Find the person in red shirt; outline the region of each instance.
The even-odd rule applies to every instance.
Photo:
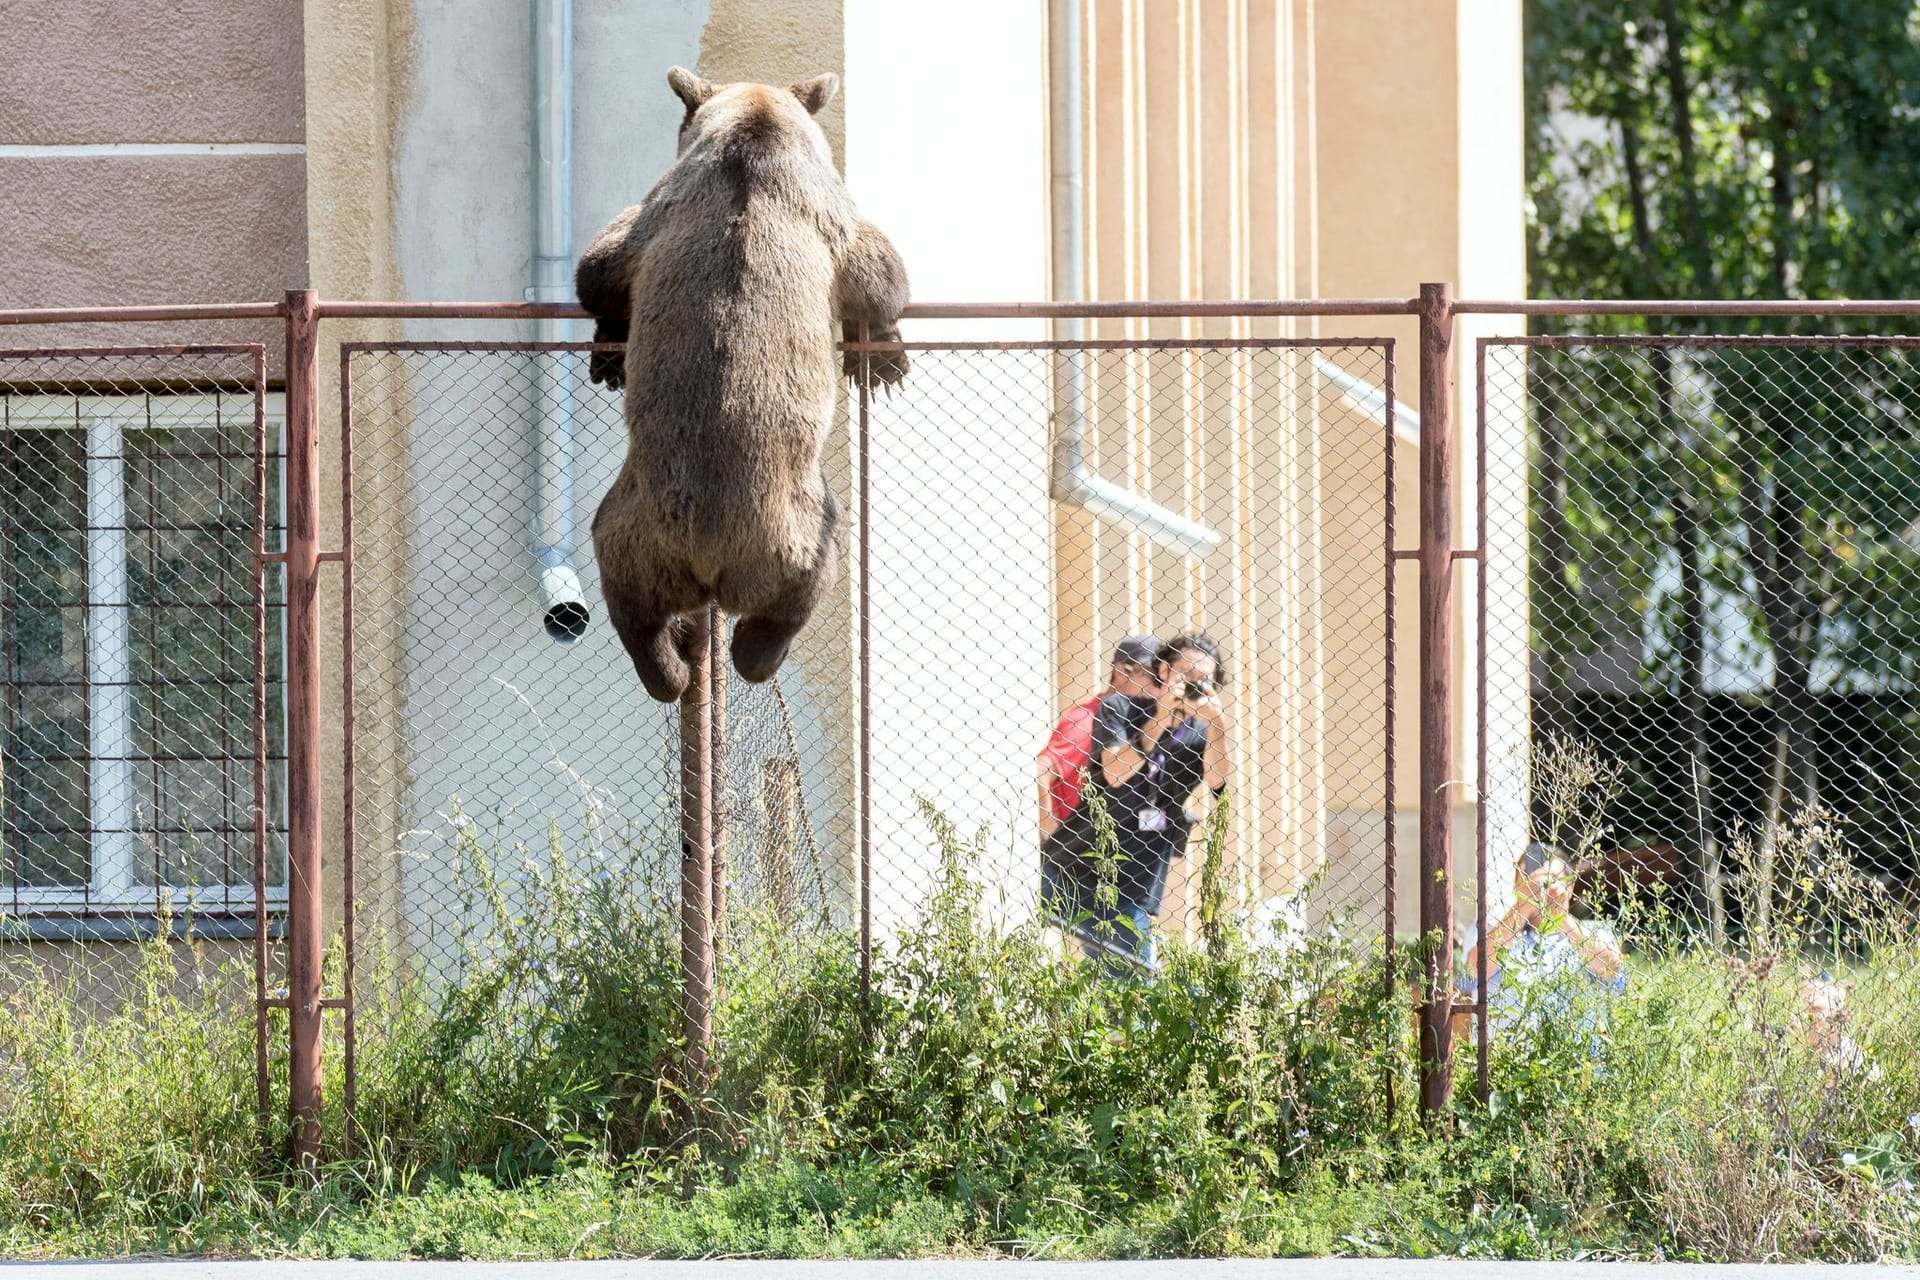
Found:
[[[1148,699],[1156,698],[1161,684],[1155,673],[1155,659],[1161,643],[1154,635],[1128,635],[1114,650],[1108,687],[1068,710],[1056,724],[1046,744],[1037,756],[1038,776],[1039,832],[1044,841],[1077,809],[1091,759],[1094,718],[1102,699],[1115,692]]]

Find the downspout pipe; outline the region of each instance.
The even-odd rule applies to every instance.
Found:
[[[1384,425],[1387,421],[1388,398],[1382,389],[1348,372],[1334,360],[1317,351],[1312,355],[1312,364],[1316,373],[1331,386],[1344,402],[1373,421]],[[1416,448],[1420,440],[1421,421],[1418,412],[1395,399],[1393,405],[1392,420],[1396,440]]]
[[[1052,293],[1059,302],[1086,300],[1084,238],[1082,0],[1049,0],[1050,188]],[[1050,491],[1053,498],[1115,522],[1165,547],[1202,558],[1222,542],[1221,533],[1094,474],[1086,453],[1087,387],[1083,359],[1068,351],[1055,361],[1052,383],[1053,419]],[[1068,342],[1084,341],[1087,332],[1084,317],[1056,320],[1055,337]]]
[[[573,0],[532,0],[532,89],[534,204],[534,280],[528,296],[536,302],[572,302],[572,208]],[[575,564],[576,467],[575,402],[570,360],[562,353],[542,352],[533,356],[536,385],[530,425],[536,448],[536,504],[533,545],[545,633],[558,644],[569,645],[584,637],[591,616]],[[544,319],[537,321],[537,339],[543,343],[567,341],[567,321]]]

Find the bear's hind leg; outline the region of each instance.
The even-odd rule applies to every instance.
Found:
[[[673,612],[655,596],[603,583],[608,615],[649,696],[660,702],[675,702],[683,695],[691,677],[684,649],[691,628],[686,619]]]
[[[742,678],[751,683],[760,683],[772,678],[784,661],[792,641],[810,618],[811,610],[800,616],[774,616],[758,614],[740,619],[735,627],[731,648],[734,665]]]
[[[783,663],[793,639],[803,629],[822,598],[832,589],[837,576],[837,564],[845,534],[844,515],[831,493],[825,495],[819,546],[812,565],[782,582],[770,598],[763,601],[735,624],[731,648],[733,664],[743,679],[755,684],[770,679]]]

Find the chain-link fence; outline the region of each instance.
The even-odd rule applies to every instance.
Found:
[[[280,701],[280,583],[262,571],[256,554],[280,539],[278,425],[270,420],[261,346],[0,349],[0,852],[0,993],[17,1019],[36,1019],[61,1005],[105,1014],[156,978],[136,953],[142,942],[167,937],[196,939],[194,962],[168,969],[168,983],[255,1014],[263,1106],[266,1086],[265,1000],[282,967],[271,945],[287,892],[283,784],[285,743]]]
[[[9,988],[93,982],[98,1006],[135,968],[115,947],[171,929],[252,962],[258,1027],[276,1004],[308,1029],[366,997],[436,1000],[508,981],[523,1012],[597,996],[564,989],[563,945],[647,976],[604,1014],[653,1026],[664,1072],[751,964],[803,939],[849,989],[924,924],[956,869],[977,888],[986,918],[1138,981],[1225,933],[1283,949],[1343,938],[1359,954],[1412,937],[1454,831],[1455,955],[1455,1041],[1498,1081],[1553,1025],[1672,1043],[1707,1034],[1754,1036],[1754,1061],[1790,1050],[1820,1080],[1911,1064],[1917,857],[1908,819],[1917,778],[1920,470],[1912,339],[1712,336],[1485,340],[1461,425],[1399,406],[1390,340],[1256,337],[913,342],[909,379],[890,394],[849,392],[828,438],[823,470],[850,519],[847,564],[775,682],[741,682],[716,644],[711,697],[674,708],[649,702],[601,611],[588,526],[627,449],[619,397],[589,383],[586,346],[511,342],[342,344],[339,484],[302,462],[318,503],[295,540],[279,496],[293,476],[258,346],[27,350],[0,353],[0,627],[4,633],[0,919]],[[346,672],[292,723],[284,581],[298,550],[319,666]],[[304,891],[333,950],[302,1008],[275,944]],[[290,758],[325,776],[313,863],[292,855]],[[1457,439],[1461,530],[1445,524],[1415,465]],[[1452,771],[1431,788],[1418,750],[1452,725]],[[1463,561],[1450,607],[1422,617],[1414,595]],[[1349,314],[1411,316],[1416,305],[1358,302]],[[1419,830],[1423,800],[1457,821]],[[320,550],[337,503],[340,552]]]
[[[914,345],[910,381],[890,396],[851,395],[826,452],[826,477],[851,514],[851,562],[774,682],[750,686],[718,660],[706,782],[686,771],[685,710],[648,701],[600,608],[588,538],[591,505],[612,482],[627,445],[619,398],[587,381],[588,349],[534,344],[349,344],[342,357],[350,426],[350,819],[345,838],[362,970],[390,962],[433,983],[491,963],[515,927],[602,885],[669,932],[681,897],[682,811],[702,785],[714,794],[713,930],[724,976],[729,916],[840,933],[866,960],[924,920],[935,887],[960,858],[1004,925],[1050,921],[1062,946],[1155,964],[1155,950],[1191,945],[1209,923],[1281,943],[1335,930],[1370,948],[1391,925],[1394,821],[1390,720],[1393,463],[1410,461],[1411,432],[1394,433],[1389,341],[1249,339]],[[555,564],[581,573],[587,620],[570,636],[539,626]],[[1162,678],[1169,744],[1126,779],[1109,775],[1111,749],[1147,731]],[[1100,847],[1089,815],[1104,804],[1120,830]],[[1098,906],[1103,847],[1117,911]]]
[[[1714,335],[1498,339],[1482,345],[1483,534],[1491,593],[1482,610],[1482,658],[1525,653],[1527,682],[1486,684],[1486,908],[1467,951],[1466,989],[1486,980],[1493,1043],[1524,1044],[1557,969],[1572,975],[1568,991],[1629,1024],[1668,1015],[1671,1035],[1754,1036],[1752,1062],[1769,1064],[1771,1088],[1791,1069],[1878,1081],[1881,1060],[1911,1060],[1919,882],[1913,817],[1920,779],[1920,629],[1920,368],[1913,339]],[[1524,544],[1488,530],[1525,530]]]
[[[589,347],[518,343],[347,345],[341,365],[348,413],[350,689],[343,759],[350,796],[341,840],[360,989],[380,975],[419,984],[429,993],[499,967],[520,938],[530,950],[582,928],[611,939],[629,926],[648,931],[649,943],[678,932],[683,805],[694,788],[683,776],[682,709],[648,700],[602,609],[590,538],[591,512],[616,475],[627,445],[620,396],[588,381]],[[815,659],[802,655],[771,682],[750,686],[726,669],[698,713],[712,721],[704,768],[713,790],[717,893],[702,890],[723,953],[728,912],[764,912],[800,930],[848,921],[851,886],[834,875],[852,841],[852,808],[826,791],[832,731],[814,710]]]
[[[942,814],[977,845],[974,870],[1004,919],[1051,916],[1080,943],[1150,961],[1156,949],[1193,942],[1208,919],[1272,937],[1332,927],[1377,940],[1385,924],[1389,824],[1387,540],[1389,342],[1225,339],[913,346],[910,381],[870,404],[867,545],[856,553],[867,612],[863,673],[871,708],[863,773],[869,804],[872,914],[881,939],[920,916],[943,854],[927,813]],[[1111,903],[1100,904],[1099,807],[1112,826]]]

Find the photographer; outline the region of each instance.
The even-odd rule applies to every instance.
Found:
[[[1210,798],[1217,798],[1228,785],[1230,724],[1217,695],[1227,679],[1219,644],[1203,632],[1178,635],[1161,646],[1153,666],[1160,687],[1152,697],[1115,693],[1102,700],[1095,717],[1093,803],[1085,804],[1045,842],[1048,892],[1055,910],[1072,922],[1090,952],[1116,953],[1152,966],[1152,921],[1160,908],[1171,860],[1184,854],[1191,831],[1200,818],[1187,806],[1204,783]],[[1118,900],[1109,907],[1098,902],[1099,868],[1097,830],[1090,812],[1096,803],[1110,821],[1118,857],[1110,872]]]
[[[1043,841],[1073,816],[1079,806],[1097,748],[1093,741],[1094,721],[1102,701],[1115,693],[1152,698],[1161,687],[1153,669],[1161,642],[1151,634],[1138,634],[1124,638],[1113,652],[1108,687],[1071,708],[1059,719],[1037,759],[1039,794],[1039,832]]]
[[[1569,1020],[1590,1034],[1597,1030],[1607,996],[1626,991],[1628,979],[1625,957],[1611,929],[1602,922],[1582,918],[1575,910],[1576,868],[1552,846],[1531,842],[1515,867],[1515,900],[1488,928],[1488,1018],[1494,1031],[1537,1026],[1554,1019]],[[1459,993],[1472,999],[1478,995],[1477,974],[1482,940],[1471,926],[1462,939],[1464,970],[1457,983]],[[1470,1025],[1464,1014],[1456,1030],[1464,1034]]]

